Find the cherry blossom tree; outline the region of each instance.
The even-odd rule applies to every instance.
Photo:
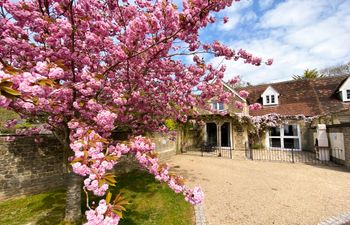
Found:
[[[215,57],[223,57],[229,60],[244,60],[247,64],[262,65],[262,58],[255,57],[243,50],[236,51],[227,47],[218,41],[211,43],[202,43],[199,38],[199,30],[216,21],[215,13],[231,5],[234,0],[183,0],[179,7],[170,0],[48,0],[17,1],[0,0],[0,107],[14,110],[23,118],[33,118],[41,123],[44,129],[50,130],[62,144],[67,157],[68,172],[67,202],[65,220],[72,222],[81,219],[80,204],[81,182],[86,193],[105,197],[100,201],[98,206],[94,208],[87,202],[88,211],[85,212],[88,224],[118,224],[125,201],[121,196],[109,193],[107,188],[116,182],[115,177],[110,171],[117,163],[122,155],[131,154],[135,156],[139,163],[159,180],[165,182],[177,193],[183,193],[186,200],[193,204],[202,202],[203,194],[200,188],[191,189],[185,186],[182,178],[168,173],[168,166],[159,162],[154,150],[155,145],[141,135],[147,132],[166,132],[165,119],[172,119],[185,123],[188,117],[197,115],[196,108],[202,106],[211,98],[215,96],[226,102],[229,95],[223,91],[221,82],[226,67],[207,64],[199,54],[211,54]],[[113,140],[111,136],[113,130],[129,128],[133,134],[128,142],[123,143]],[[184,63],[181,56],[193,56],[193,63]],[[41,131],[36,128],[28,131],[33,133]],[[227,22],[226,16],[219,21]],[[266,64],[273,63],[269,59]]]

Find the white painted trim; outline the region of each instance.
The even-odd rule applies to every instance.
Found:
[[[238,93],[232,88],[224,82],[222,82],[225,87],[227,88],[238,97],[243,101],[246,102],[246,99],[242,98],[239,94],[240,93]]]
[[[343,86],[350,80],[350,76],[348,77],[347,77],[343,84],[340,86],[339,90],[343,90],[344,89]]]
[[[271,136],[271,138],[279,138],[280,140],[280,145],[281,145],[280,149],[282,150],[292,150],[288,148],[284,148],[284,141],[283,143],[284,138],[291,138],[295,139],[298,138],[299,145],[299,149],[293,149],[296,151],[302,151],[302,148],[301,143],[302,143],[301,138],[301,132],[300,125],[298,124],[288,124],[291,125],[296,125],[297,127],[297,132],[298,136],[285,136],[284,133],[284,125],[286,124],[283,124],[279,126],[280,130],[280,136]],[[269,129],[267,129],[267,133],[266,138],[267,145],[269,150],[272,149],[279,149],[278,147],[270,147],[270,140]]]
[[[338,90],[339,93],[340,91],[342,101],[345,102],[349,102],[350,100],[350,98],[347,97],[347,90],[350,90],[350,76],[349,76],[340,87]]]
[[[343,102],[349,102],[350,101],[350,97],[349,99],[348,96],[347,91],[350,91],[350,87],[349,89],[345,89],[341,91],[342,95],[342,98]]]

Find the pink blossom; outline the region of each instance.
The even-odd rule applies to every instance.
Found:
[[[52,79],[56,80],[57,79],[62,79],[64,77],[64,73],[63,69],[62,69],[58,67],[54,68],[51,68],[48,75],[49,78]]]
[[[240,77],[239,76],[235,76],[235,77],[229,80],[228,82],[231,86],[235,86],[240,80]]]
[[[10,105],[11,100],[6,98],[7,97],[5,97],[1,95],[0,96],[0,107],[4,107],[4,108],[8,107],[9,103]]]
[[[11,119],[13,120],[9,120],[5,123],[4,127],[9,128],[13,127],[14,126],[18,123],[17,119]]]
[[[37,62],[35,69],[41,74],[43,75],[44,74],[48,72],[48,66],[46,62],[39,62],[41,61]]]
[[[240,92],[239,90],[239,95],[243,98],[247,98],[249,96],[249,92],[245,91],[246,90],[241,90]]]
[[[200,204],[203,200],[204,198],[204,194],[202,190],[198,187],[196,187],[192,190],[188,190],[184,193],[185,195],[185,200],[194,205]]]
[[[110,112],[111,111],[103,110],[99,112],[95,118],[96,123],[103,129],[106,130],[112,130],[114,127],[114,120],[116,119],[116,115],[115,114]]]
[[[175,180],[173,178],[168,181],[169,187],[173,190],[174,190],[175,193],[179,193],[183,191],[183,186],[177,184]]]
[[[96,209],[91,209],[85,212],[86,217],[87,219],[87,223],[84,224],[87,225],[115,225],[119,223],[120,219],[121,218],[117,215],[113,213],[108,214],[110,215],[105,215],[106,212],[111,209],[112,206],[104,200],[100,200],[99,204]]]
[[[268,65],[272,65],[273,63],[273,59],[268,59],[266,63],[264,64]]]
[[[73,171],[78,174],[84,176],[85,176],[90,173],[90,169],[85,165],[80,163],[81,162],[77,162],[73,164],[72,165]]]
[[[226,15],[223,19],[225,25],[228,21],[229,19]]]
[[[262,105],[258,103],[253,103],[255,104],[249,105],[249,109],[252,110],[258,110],[262,108]]]
[[[244,105],[242,102],[236,101],[235,101],[235,106],[237,109],[241,109],[245,106]]]
[[[11,142],[15,140],[17,138],[14,136],[6,136],[5,139],[6,142]]]

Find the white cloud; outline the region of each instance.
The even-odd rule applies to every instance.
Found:
[[[238,2],[233,1],[233,3],[231,7],[226,8],[223,12],[224,13],[228,13],[232,14],[234,12],[238,12],[244,10],[244,9],[249,7],[253,5],[253,0],[240,0],[242,1]]]
[[[254,11],[250,11],[246,12],[241,18],[241,21],[242,23],[253,22],[257,20],[258,18],[258,17]]]
[[[259,0],[259,6],[261,10],[264,10],[268,8],[273,4],[274,0]]]
[[[245,80],[255,84],[259,83],[286,80],[291,79],[292,75],[297,74],[302,74],[305,69],[322,68],[350,61],[350,1],[346,0],[337,0],[333,1],[323,0],[314,0],[302,1],[291,0],[277,4],[273,9],[267,11],[256,23],[255,27],[248,31],[250,35],[246,38],[228,43],[233,49],[242,48],[266,59],[273,58],[275,63],[271,66],[267,66],[263,65],[258,67],[247,65],[240,61],[234,63],[226,62],[227,70],[225,75],[225,79],[231,78],[237,75],[241,75]],[[218,63],[219,59],[214,59],[213,62]],[[241,14],[241,19],[245,16]]]
[[[236,16],[230,17],[227,23],[224,24],[223,22],[219,21],[218,24],[218,30],[220,30],[227,31],[232,30],[237,26],[240,21],[240,18],[237,14]]]
[[[329,7],[328,1],[319,1],[315,0],[301,1],[295,1],[291,0],[278,4],[276,8],[272,10],[267,11],[265,15],[261,19],[261,26],[265,28],[283,27],[287,27],[296,26],[301,27],[314,22],[320,15],[326,11]]]
[[[226,8],[226,9],[219,13],[219,19],[221,15],[222,16],[228,16],[229,18],[228,22],[225,24],[221,23],[223,22],[218,22],[217,27],[218,30],[223,31],[230,31],[234,29],[238,26],[239,23],[242,23],[256,20],[257,16],[254,11],[250,10],[247,12],[243,14],[242,12],[246,11],[245,10],[253,5],[253,1],[251,0],[244,0],[238,3],[234,2],[231,7]]]

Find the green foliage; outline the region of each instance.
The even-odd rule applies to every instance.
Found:
[[[172,130],[176,130],[177,128],[177,124],[174,120],[170,119],[166,119],[168,120],[165,120],[165,125],[168,129],[172,131]]]
[[[19,115],[13,111],[8,110],[1,108],[0,109],[0,133],[7,134],[14,134],[16,130],[17,129],[21,129],[30,128],[36,125],[35,124],[35,123],[31,121],[27,120],[21,120]],[[13,120],[11,119],[17,119],[21,122],[10,128],[3,127],[8,120]]]
[[[160,183],[152,176],[144,171],[134,171],[129,173],[123,174],[117,177],[117,181],[116,186],[110,189],[111,193],[116,197],[120,193],[130,203],[125,206],[127,212],[123,212],[123,218],[119,224],[124,225],[193,225],[193,207],[185,201],[183,195],[174,193],[166,184]],[[58,224],[63,225],[64,210],[65,206],[65,190],[61,189],[60,190],[52,191],[11,200],[0,202],[0,224],[12,225],[25,224],[54,225]],[[85,199],[82,202],[82,210],[86,210]],[[96,197],[90,201],[99,201]]]
[[[325,77],[325,75],[318,72],[317,69],[311,69],[313,70],[307,69],[306,69],[303,74],[304,75],[294,75],[291,77],[295,80],[311,79],[315,79]]]
[[[264,145],[260,143],[253,143],[252,145],[252,149],[264,149]]]
[[[4,126],[7,121],[13,119],[18,119],[21,117],[18,114],[13,111],[8,110],[1,108],[0,109],[0,133],[14,133],[17,128],[16,127],[10,128],[5,128]]]

